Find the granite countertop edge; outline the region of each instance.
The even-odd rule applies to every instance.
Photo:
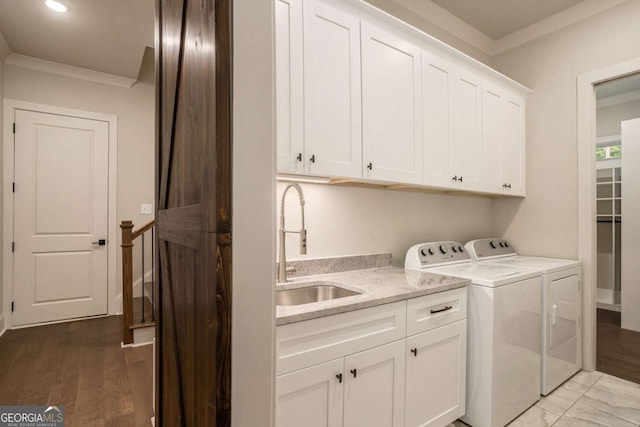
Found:
[[[455,277],[438,275],[430,273],[407,270],[395,267],[377,268],[301,277],[293,281],[277,285],[277,290],[305,287],[308,282],[317,281],[334,281],[339,286],[346,289],[361,292],[360,295],[295,306],[276,306],[276,326],[280,326],[358,310],[415,298],[465,287],[470,284],[470,280]],[[416,282],[426,287],[419,287],[408,283],[409,281]]]

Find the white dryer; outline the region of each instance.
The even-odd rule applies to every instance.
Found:
[[[581,286],[581,263],[576,260],[571,260],[523,256],[518,255],[512,245],[507,240],[494,238],[470,241],[465,246],[472,259],[485,263],[515,267],[531,268],[542,272],[542,328],[541,395],[547,395],[581,369],[582,365],[582,339],[581,316],[582,307]]]
[[[540,399],[540,361],[541,301],[540,272],[535,270],[473,262],[460,242],[433,242],[415,245],[408,250],[404,268],[469,279],[472,283],[468,289],[468,324],[466,402],[466,413],[462,420],[475,427],[503,427]]]

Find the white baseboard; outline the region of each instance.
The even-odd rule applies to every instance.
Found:
[[[155,337],[155,327],[147,327],[143,328],[138,328],[134,329],[134,343],[131,347],[137,347],[139,346],[152,344]]]
[[[0,337],[3,335],[6,330],[5,327],[5,320],[4,315],[0,315]]]
[[[608,310],[610,311],[621,312],[621,305],[619,304],[614,304],[616,305],[603,303],[598,302],[597,304],[597,308],[600,309]]]

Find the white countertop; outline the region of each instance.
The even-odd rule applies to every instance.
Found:
[[[277,284],[276,290],[304,287],[306,283],[317,281],[328,281],[337,282],[336,285],[349,290],[362,292],[358,295],[293,306],[276,306],[276,325],[278,326],[380,305],[436,293],[463,287],[471,283],[470,280],[394,267],[384,267],[369,269],[300,277],[283,284]]]

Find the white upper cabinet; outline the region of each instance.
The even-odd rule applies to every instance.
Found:
[[[303,172],[303,49],[303,33],[302,0],[275,0],[275,33],[276,47],[275,51],[276,67],[276,126],[277,148],[277,171],[290,173]]]
[[[502,164],[503,178],[506,194],[521,196],[525,196],[525,167],[526,163],[525,150],[526,130],[525,126],[526,118],[525,101],[521,98],[507,94],[506,99],[505,118],[504,122],[505,130],[505,137],[501,151],[502,153]]]
[[[481,172],[482,141],[481,136],[482,117],[481,94],[481,80],[475,75],[458,70],[455,75],[453,86],[453,128],[451,146],[451,156],[450,161],[453,187],[471,191],[482,191]]]
[[[413,44],[367,23],[362,22],[362,102],[363,124],[363,176],[370,179],[405,183],[422,183],[422,132],[421,91],[421,49]]]
[[[483,154],[482,162],[483,170],[483,181],[487,191],[494,192],[502,192],[504,183],[502,176],[502,149],[505,138],[504,118],[505,106],[505,98],[501,91],[487,85],[484,85],[482,94],[483,118],[482,126]]]
[[[453,97],[452,92],[454,79],[453,67],[436,56],[422,51],[422,95],[424,167],[424,184],[450,188],[453,175],[450,170],[452,149],[451,144],[453,128]]]
[[[360,21],[352,16],[319,1],[306,0],[304,10],[304,109],[306,169],[308,173],[344,177],[360,177],[362,164],[360,54]]]
[[[281,173],[304,174],[387,184],[404,184],[456,191],[519,196],[525,196],[525,100],[530,91],[524,87],[406,24],[391,17],[362,0],[275,0],[277,170]]]
[[[524,195],[525,175],[525,160],[524,156],[525,142],[525,109],[523,100],[493,86],[484,83],[482,98],[483,118],[482,127],[483,149],[483,181],[486,191],[493,193],[500,193],[512,195]]]

